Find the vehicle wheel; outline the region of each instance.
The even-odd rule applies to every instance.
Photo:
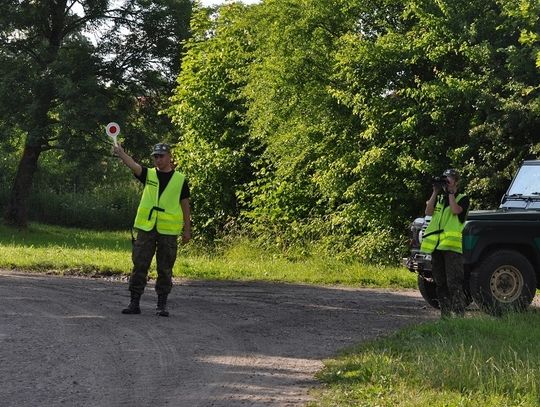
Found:
[[[525,256],[515,251],[509,250],[501,250],[491,254],[482,261],[476,269],[472,271],[470,281],[471,293],[478,306],[484,311],[497,316],[509,311],[521,311],[527,308],[533,300],[536,289],[536,277],[532,266]]]
[[[417,282],[418,280],[418,287],[421,294],[428,304],[437,309],[439,309],[439,303],[436,291],[436,285],[434,281],[430,279],[430,280],[425,279],[422,275],[418,275]]]
[[[431,279],[427,279],[418,274],[418,284],[419,290],[423,298],[434,308],[439,309],[440,307],[436,291],[436,286],[435,282]],[[465,301],[464,307],[466,307],[471,304],[473,300],[469,291],[468,288],[464,287]]]

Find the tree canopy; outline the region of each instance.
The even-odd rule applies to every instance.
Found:
[[[5,212],[5,220],[23,227],[26,222],[26,204],[42,152],[61,151],[65,158],[76,161],[98,172],[100,160],[107,148],[103,135],[103,125],[114,119],[126,125],[127,132],[140,137],[131,137],[128,146],[136,147],[153,140],[171,128],[164,116],[161,120],[156,119],[157,112],[161,109],[177,74],[181,53],[181,43],[188,35],[191,4],[189,0],[128,0],[117,2],[106,0],[78,0],[30,1],[6,0],[0,18],[0,129],[7,138],[24,138],[22,156],[14,178],[11,196]]]
[[[539,2],[535,0],[512,1],[354,0],[268,0],[247,9],[235,4],[221,7],[217,13],[197,16],[193,27],[199,33],[187,42],[187,51],[170,115],[183,131],[182,151],[209,151],[192,177],[204,183],[212,176],[222,186],[227,183],[228,193],[209,194],[212,203],[262,239],[286,246],[303,242],[330,252],[348,252],[370,261],[394,261],[409,219],[422,213],[432,177],[450,166],[463,170],[466,192],[473,197],[475,207],[495,207],[520,161],[538,154],[539,102]],[[207,209],[202,216],[212,224],[218,215]],[[225,209],[234,201],[234,211]]]
[[[205,8],[186,0],[126,0],[118,4],[103,0],[8,1],[0,20],[0,149],[6,152],[23,151],[5,218],[20,224],[24,219],[17,202],[24,202],[42,153],[48,153],[40,161],[55,174],[93,174],[104,170],[100,159],[108,147],[102,140],[102,126],[113,118],[119,121],[128,135],[125,146],[140,160],[153,142],[165,139],[175,144],[175,159],[192,184],[194,227],[199,236],[211,241],[232,233],[246,233],[267,245],[350,256],[373,262],[395,262],[400,256],[409,220],[423,213],[431,177],[452,166],[462,171],[464,191],[472,197],[473,208],[495,207],[521,160],[539,156],[540,100],[540,0],[266,0],[250,6],[230,2],[216,8]],[[70,166],[61,159],[76,157]]]

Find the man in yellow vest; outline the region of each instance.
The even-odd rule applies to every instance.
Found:
[[[122,310],[122,314],[140,314],[140,298],[146,286],[148,272],[152,259],[156,254],[157,272],[158,276],[155,287],[158,297],[156,314],[160,316],[170,316],[167,307],[167,299],[172,287],[172,271],[176,259],[178,235],[182,235],[182,242],[187,243],[191,237],[190,205],[189,200],[190,195],[189,187],[184,175],[173,168],[170,145],[163,143],[159,143],[154,146],[152,153],[155,168],[146,168],[137,163],[123,149],[120,145],[114,147],[113,151],[131,170],[137,179],[145,185],[133,227],[137,230],[137,237],[133,245],[132,258],[134,266],[129,281],[129,289],[131,293],[131,300],[127,308]]]
[[[466,301],[463,289],[464,274],[462,252],[462,233],[469,206],[469,199],[466,195],[457,194],[459,174],[455,169],[448,169],[443,174],[442,183],[434,183],[432,195],[426,203],[425,216],[433,216],[423,235],[421,247],[422,252],[432,254],[432,273],[435,283],[442,317],[447,317],[452,315],[463,316]]]

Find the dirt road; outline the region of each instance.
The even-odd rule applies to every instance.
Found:
[[[131,316],[119,314],[129,299],[125,282],[28,274],[0,270],[0,406],[100,406],[300,406],[309,401],[308,389],[318,385],[313,376],[322,366],[322,359],[335,355],[339,349],[437,316],[414,291],[369,290],[287,284],[183,281],[174,288],[170,298],[171,318],[154,316],[156,296],[150,284],[141,302],[143,315]]]

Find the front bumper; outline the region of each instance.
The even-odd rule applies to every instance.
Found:
[[[431,271],[431,255],[422,253],[416,250],[412,250],[410,256],[402,259],[402,264],[408,269],[412,272],[417,272],[415,273],[423,274],[427,271]]]

